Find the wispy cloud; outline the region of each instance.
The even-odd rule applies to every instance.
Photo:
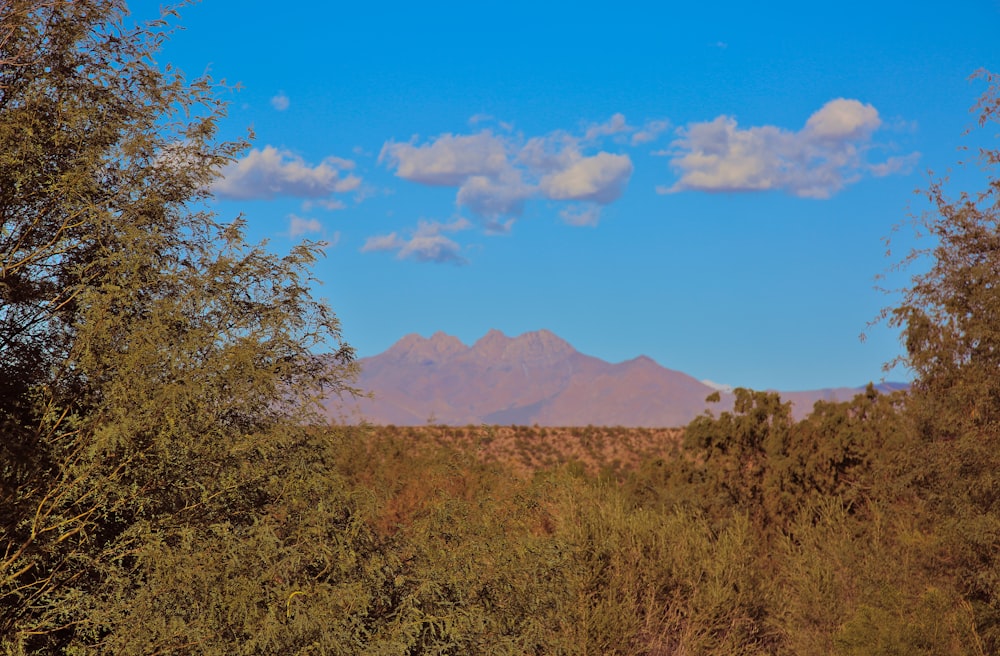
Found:
[[[308,164],[300,157],[289,151],[267,146],[261,150],[253,149],[243,158],[221,169],[221,177],[212,186],[212,191],[223,198],[240,199],[271,199],[282,196],[316,200],[324,199],[329,200],[332,194],[353,191],[361,185],[361,178],[347,172],[354,169],[355,165],[353,161],[332,156],[315,165]]]
[[[290,105],[290,99],[283,91],[279,91],[279,93],[272,97],[270,101],[271,106],[277,111],[282,112],[288,109]]]
[[[288,216],[289,222],[288,236],[292,238],[296,238],[306,234],[317,233],[321,233],[323,229],[321,222],[316,219],[301,217],[293,214]]]
[[[328,199],[308,200],[303,202],[302,207],[304,211],[311,211],[315,206],[330,211],[335,211],[344,209],[348,206],[343,201],[337,198],[332,198]],[[354,199],[358,200],[358,194],[356,194]]]
[[[638,128],[628,125],[623,114],[615,114],[603,123],[590,124],[580,136],[559,130],[542,136],[526,138],[522,135],[499,135],[487,128],[470,135],[444,134],[420,144],[416,138],[404,143],[389,141],[383,147],[378,161],[395,172],[396,177],[427,185],[456,187],[455,205],[466,208],[483,222],[486,229],[493,232],[498,225],[509,229],[511,220],[521,215],[526,202],[534,198],[555,201],[586,201],[599,205],[611,203],[622,195],[633,172],[630,156],[600,150],[600,142],[605,138],[639,133]],[[599,216],[599,212],[589,212],[590,221]],[[646,130],[665,129],[647,125]]]
[[[471,116],[468,120],[468,124],[474,126],[480,123],[491,122],[495,120],[495,119],[492,115],[484,113],[478,113]]]
[[[606,122],[589,126],[584,134],[584,140],[591,141],[598,139],[602,137],[616,135],[624,133],[633,132],[635,128],[628,125],[623,114],[617,112]]]
[[[714,192],[780,190],[800,197],[827,198],[847,185],[860,179],[864,171],[883,176],[901,170],[918,155],[890,159],[880,164],[868,164],[863,157],[871,147],[871,136],[883,123],[873,105],[842,98],[830,101],[810,117],[803,128],[795,132],[772,126],[739,128],[735,119],[729,116],[721,116],[710,122],[693,123],[678,131],[679,137],[670,145],[671,164],[682,176],[672,187],[658,187],[661,194],[690,190]]]
[[[668,130],[671,124],[668,120],[664,119],[647,121],[642,128],[634,132],[631,137],[631,145],[635,146],[652,142],[659,138],[661,134]]]
[[[413,259],[421,262],[448,263],[459,265],[468,264],[468,260],[461,255],[461,245],[441,233],[462,231],[472,227],[471,223],[462,217],[450,223],[443,223],[423,220],[419,221],[416,229],[412,230],[404,237],[395,232],[368,238],[360,250],[364,252],[396,251],[396,259]]]
[[[921,155],[918,151],[905,156],[894,156],[887,158],[883,163],[869,165],[868,169],[875,177],[883,177],[895,174],[906,174],[912,171]]]
[[[368,238],[360,250],[362,252],[375,252],[387,250],[396,250],[401,248],[406,242],[398,237],[397,232],[392,232],[388,234],[372,236]]]
[[[588,226],[592,227],[597,226],[600,220],[601,207],[594,205],[587,206],[573,206],[565,208],[560,211],[560,216],[565,223],[572,226]]]
[[[319,240],[314,242],[324,250],[332,248],[339,243],[341,236],[340,232],[336,231],[331,234],[327,233],[324,225],[318,219],[299,216],[295,214],[291,214],[287,216],[288,224],[288,230],[282,235],[292,239],[298,239],[304,236],[319,236]]]

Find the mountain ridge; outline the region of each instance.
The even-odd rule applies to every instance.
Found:
[[[547,330],[530,331],[512,338],[493,328],[470,346],[439,330],[427,339],[415,333],[406,335],[382,353],[359,360],[361,371],[357,386],[373,393],[374,398],[351,401],[327,399],[327,414],[333,419],[351,423],[422,425],[429,422],[452,425],[485,424],[510,424],[550,426],[607,426],[666,427],[683,426],[706,411],[717,413],[732,408],[733,394],[722,390],[720,403],[708,403],[705,399],[721,387],[665,367],[644,354],[615,364],[578,352],[571,344]],[[844,401],[865,389],[844,387],[780,393],[783,399],[793,402],[793,413],[798,419],[810,412],[816,400]],[[887,391],[906,386],[898,382],[879,385]]]

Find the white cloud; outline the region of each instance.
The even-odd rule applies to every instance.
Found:
[[[658,187],[659,193],[689,190],[710,191],[747,191],[780,190],[802,197],[826,198],[860,178],[865,171],[890,173],[903,170],[903,163],[896,164],[891,160],[881,164],[869,165],[864,160],[864,154],[869,150],[872,133],[880,127],[881,121],[875,108],[855,100],[837,99],[827,103],[810,117],[803,128],[795,133],[772,125],[740,129],[733,117],[721,116],[710,122],[694,123],[678,131],[679,136],[671,145],[671,164],[682,176],[671,188]]]
[[[621,195],[634,168],[628,156],[599,150],[600,139],[635,132],[622,114],[615,114],[604,123],[589,125],[580,137],[560,130],[541,136],[526,138],[522,135],[496,135],[487,128],[470,135],[443,134],[423,144],[388,142],[383,147],[378,161],[394,171],[397,177],[428,185],[456,187],[456,206],[467,208],[480,219],[487,232],[505,232],[510,229],[511,219],[521,216],[526,202],[534,198],[562,201],[587,201],[603,205],[612,202]],[[640,140],[651,139],[653,132],[667,128],[665,122],[648,123]],[[585,154],[584,150],[598,150],[595,154]],[[577,216],[578,212],[572,210],[567,216]]]
[[[509,164],[506,143],[487,129],[476,134],[464,136],[443,135],[427,144],[418,146],[411,143],[386,143],[378,160],[395,169],[397,177],[428,185],[457,187],[456,204],[468,207],[478,215],[491,220],[506,215],[519,215],[526,197],[531,195],[531,190],[520,181],[520,174]]]
[[[322,232],[323,228],[322,224],[316,219],[300,217],[294,214],[289,216],[289,229],[288,233],[289,237],[294,238],[307,234],[314,233],[318,233]]]
[[[442,235],[419,236],[415,235],[397,252],[397,259],[414,259],[421,262],[446,263],[452,263],[458,265],[468,264],[468,260],[460,254],[461,248],[456,242]]]
[[[881,120],[876,109],[871,105],[866,105],[856,100],[839,98],[827,103],[807,120],[806,129],[810,137],[836,141],[848,139],[865,139],[881,125]]]
[[[281,91],[270,99],[270,103],[275,110],[282,112],[288,109],[290,105],[290,98],[282,91]]]
[[[627,155],[615,155],[602,152],[594,156],[580,159],[564,170],[544,177],[541,181],[540,185],[546,196],[554,200],[587,200],[603,204],[611,203],[620,196],[633,171],[633,164]]]
[[[681,153],[672,160],[672,164],[684,173],[676,189],[718,190],[749,189],[758,190],[769,189],[780,184],[784,168],[782,152],[790,150],[791,135],[772,127],[754,128],[739,131],[735,119],[723,116],[709,123],[691,124],[673,144]]]
[[[400,237],[396,232],[370,237],[361,248],[361,252],[396,251],[396,259],[413,259],[421,262],[448,263],[463,265],[469,263],[461,254],[461,245],[440,233],[461,231],[470,228],[471,224],[465,218],[460,218],[450,223],[443,223],[420,220],[416,229],[412,231],[408,238]]]
[[[563,170],[570,166],[581,158],[579,139],[562,131],[557,131],[543,137],[534,137],[527,140],[517,153],[516,157],[517,161],[528,169],[538,174]]]
[[[477,134],[465,136],[442,135],[428,145],[415,146],[411,143],[386,142],[380,154],[379,163],[388,162],[390,166],[395,167],[397,176],[409,180],[430,185],[458,186],[468,177],[479,175],[489,176],[498,174],[508,167],[504,141],[487,130]]]
[[[486,218],[494,219],[504,216],[520,216],[523,210],[524,201],[533,195],[534,191],[533,187],[523,182],[520,172],[510,168],[495,177],[477,175],[467,178],[458,189],[456,201],[459,205],[467,207],[476,214]]]
[[[355,175],[343,173],[354,168],[354,162],[336,157],[327,157],[319,164],[311,166],[300,157],[288,151],[268,146],[261,150],[254,148],[243,158],[223,168],[219,179],[212,186],[212,191],[222,197],[236,199],[272,199],[279,196],[286,196],[310,199],[322,199],[336,193],[352,191],[360,187],[361,179]]]
[[[400,248],[405,245],[405,241],[399,238],[395,231],[385,235],[378,235],[367,238],[365,243],[360,250],[363,252],[374,252],[388,250],[395,250]]]

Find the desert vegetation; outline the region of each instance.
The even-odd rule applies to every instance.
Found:
[[[901,329],[915,383],[909,392],[883,396],[871,389],[848,403],[820,403],[800,422],[777,395],[739,389],[733,410],[700,417],[683,429],[329,426],[321,418],[316,401],[324,394],[352,392],[353,356],[332,310],[309,295],[309,267],[318,249],[308,242],[282,258],[245,241],[240,222],[222,224],[202,207],[207,182],[243,145],[214,141],[223,109],[210,79],[190,81],[153,63],[169,24],[128,25],[123,3],[113,0],[20,0],[0,4],[0,652],[7,654],[554,654],[982,655],[1000,653],[1000,312],[999,149],[980,153],[989,179],[983,192],[948,196],[943,182],[927,189],[932,211],[916,219],[932,237],[930,250],[913,254],[923,265],[885,319]],[[988,75],[977,114],[984,125],[1000,115],[1000,80]]]

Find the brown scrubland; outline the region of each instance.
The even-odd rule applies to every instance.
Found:
[[[931,244],[913,255],[917,272],[882,319],[899,329],[914,382],[909,391],[883,395],[870,388],[846,403],[821,402],[801,421],[778,395],[738,389],[731,406],[675,429],[337,426],[323,419],[321,401],[330,394],[355,392],[356,361],[331,308],[311,296],[310,267],[322,246],[306,242],[283,257],[245,241],[241,222],[221,223],[205,209],[207,184],[244,144],[216,143],[216,127],[224,111],[217,84],[156,65],[170,20],[132,27],[123,2],[112,0],[21,0],[0,3],[0,654],[148,654],[625,655],[981,656],[1000,653],[1000,212],[999,148],[980,152],[988,183],[981,193],[946,194],[944,181],[928,186],[929,212],[914,219]],[[983,73],[987,88],[974,110],[982,125],[1000,118],[1000,78]]]
[[[584,468],[590,474],[610,473],[617,475],[637,467],[646,460],[671,456],[676,453],[683,437],[683,428],[636,428],[593,426],[579,427],[493,426],[488,425],[457,427],[430,424],[420,427],[370,426],[369,448],[383,441],[401,440],[410,449],[422,452],[448,448],[466,451],[485,464],[497,464],[523,476],[549,468],[573,463]]]

